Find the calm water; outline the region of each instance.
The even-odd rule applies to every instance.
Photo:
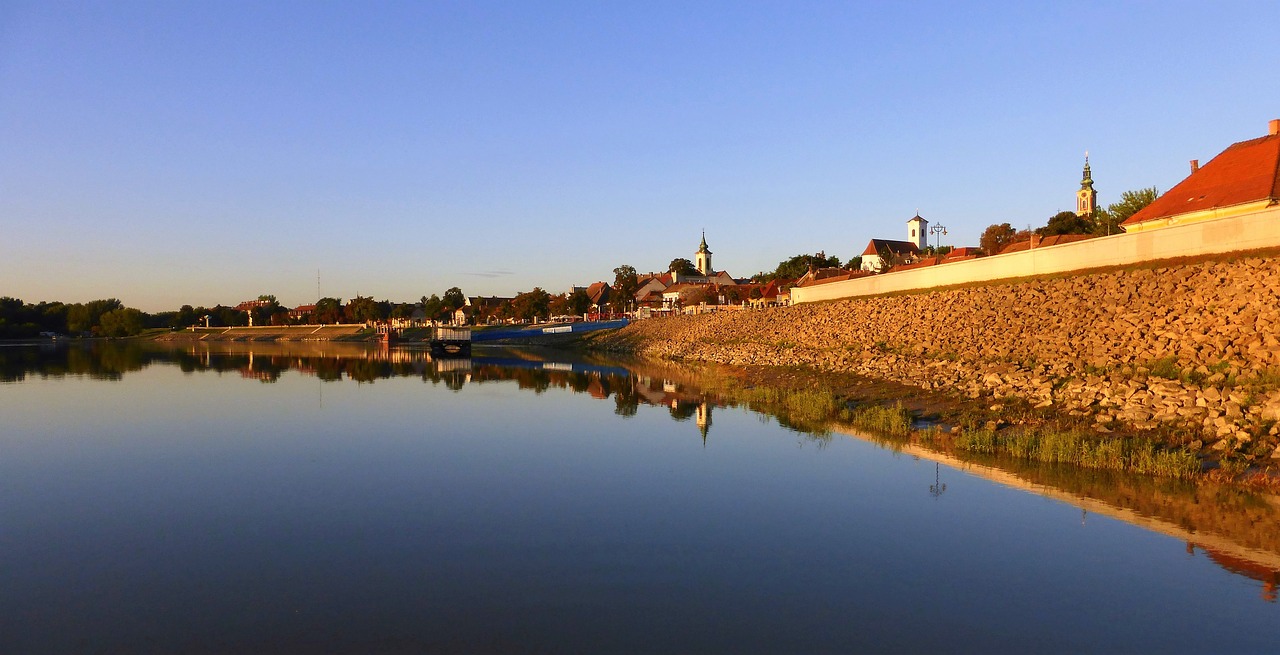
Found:
[[[100,346],[93,351],[0,347],[0,652],[925,652],[1278,652],[1280,609],[1273,596],[1278,556],[1208,534],[1204,542],[1120,520],[1082,500],[995,483],[977,469],[957,469],[841,434],[804,434],[743,408],[720,404],[701,391],[636,366],[519,360],[509,355],[433,364],[418,350],[367,351],[352,347],[235,346],[235,352],[156,352]],[[1248,500],[1254,540],[1276,537],[1275,507]]]

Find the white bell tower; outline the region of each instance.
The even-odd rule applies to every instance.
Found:
[[[908,233],[908,241],[916,245],[916,247],[922,251],[927,247],[928,220],[924,219],[917,213],[913,218],[907,221]]]

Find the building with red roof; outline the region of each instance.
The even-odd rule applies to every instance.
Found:
[[[1191,174],[1153,202],[1120,224],[1128,232],[1135,232],[1212,219],[1246,214],[1274,207],[1280,202],[1280,120],[1271,120],[1268,135],[1235,143],[1201,167],[1195,159],[1191,163]]]
[[[921,256],[921,250],[916,244],[909,241],[903,241],[884,239],[871,239],[862,254],[861,269],[873,272],[883,272],[893,265],[913,262]]]

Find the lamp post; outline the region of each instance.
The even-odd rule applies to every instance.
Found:
[[[936,237],[936,235],[947,235],[947,228],[943,225],[939,223],[933,225],[928,228],[930,235]],[[935,246],[935,252],[942,246],[938,242]]]

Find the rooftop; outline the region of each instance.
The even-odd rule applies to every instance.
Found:
[[[1235,143],[1204,165],[1194,169],[1190,175],[1163,195],[1122,223],[1126,226],[1202,210],[1268,200],[1275,204],[1280,197],[1280,120],[1272,120],[1268,136]]]

